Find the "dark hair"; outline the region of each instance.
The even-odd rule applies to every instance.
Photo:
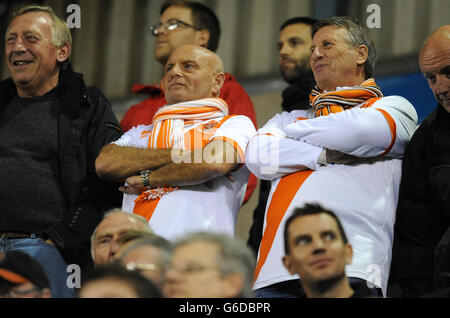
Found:
[[[294,24],[301,24],[299,23],[305,24],[311,26],[311,27],[318,22],[318,20],[313,18],[307,17],[295,17],[287,20],[281,25],[280,30],[281,31],[288,26]]]
[[[174,0],[165,0],[161,6],[160,11],[161,16],[170,6],[178,6],[186,8],[191,9],[191,13],[194,26],[201,29],[207,29],[210,33],[210,37],[206,48],[214,52],[217,50],[219,43],[221,32],[220,23],[215,13],[208,7],[201,3],[196,2],[192,1]]]
[[[112,279],[124,282],[130,285],[134,291],[135,291],[139,298],[161,298],[163,297],[160,290],[156,285],[146,278],[140,273],[136,271],[130,271],[123,267],[118,261],[97,267],[87,273],[85,278],[83,282],[83,287],[90,282],[106,279]]]
[[[368,55],[367,59],[365,63],[365,73],[366,79],[371,77],[376,63],[377,58],[377,54],[375,44],[371,38],[368,29],[356,19],[349,17],[332,17],[320,21],[313,26],[312,31],[312,37],[314,37],[315,33],[321,28],[328,26],[334,26],[338,28],[343,28],[347,29],[348,37],[348,43],[354,47],[361,45],[367,46],[368,50]]]
[[[303,207],[299,207],[295,208],[291,215],[288,218],[285,223],[284,232],[284,241],[285,253],[286,255],[290,253],[289,243],[288,238],[289,237],[288,233],[288,229],[290,225],[296,218],[309,215],[314,215],[323,213],[329,215],[336,221],[338,228],[340,234],[342,238],[344,244],[348,244],[348,240],[342,225],[339,219],[335,213],[330,210],[325,209],[324,207],[319,204],[315,203],[306,203]]]

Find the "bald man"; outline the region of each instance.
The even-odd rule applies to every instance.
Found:
[[[419,60],[421,70],[434,94],[438,102],[437,108],[424,120],[413,136],[407,148],[404,158],[395,232],[394,254],[392,263],[394,277],[396,277],[405,297],[414,297],[428,293],[436,289],[450,287],[450,279],[446,277],[450,268],[450,262],[444,259],[450,259],[450,255],[444,256],[440,251],[449,245],[450,239],[449,225],[450,215],[450,97],[450,25],[444,25],[439,28],[428,37],[420,51]]]
[[[250,119],[243,115],[228,116],[228,104],[218,96],[225,79],[222,60],[218,55],[207,49],[196,45],[186,45],[173,51],[166,64],[163,82],[167,104],[156,113],[153,124],[138,126],[128,131],[117,141],[104,147],[96,161],[96,169],[99,176],[108,180],[125,180],[125,185],[119,188],[124,194],[122,207],[124,211],[137,214],[146,218],[155,233],[169,240],[188,232],[204,230],[227,233],[233,235],[238,211],[242,203],[249,174],[247,168],[242,165],[248,140],[256,131]]]

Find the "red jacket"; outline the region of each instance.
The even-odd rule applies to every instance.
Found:
[[[127,131],[135,126],[143,124],[147,125],[151,124],[154,116],[158,109],[166,104],[163,91],[159,85],[149,85],[135,84],[132,90],[134,94],[147,94],[150,96],[138,104],[130,107],[124,116],[120,123],[122,130]],[[243,88],[230,73],[225,73],[225,81],[220,93],[220,97],[226,101],[229,107],[229,115],[244,115],[250,118],[256,129],[258,128],[253,104],[250,98]],[[248,184],[244,202],[247,202],[257,185],[257,178],[251,173]]]

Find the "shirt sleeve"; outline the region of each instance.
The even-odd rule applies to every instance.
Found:
[[[389,96],[376,101],[371,107],[365,108],[356,107],[342,112],[295,122],[284,128],[288,137],[315,145],[342,152],[359,157],[375,157],[381,155],[385,155],[389,157],[400,157],[404,152],[406,146],[415,130],[417,123],[417,114],[412,104],[404,98],[399,96]]]
[[[303,141],[287,138],[284,131],[284,127],[299,117],[298,110],[290,113],[284,112],[275,116],[262,128],[257,133],[250,141],[247,148],[246,157],[246,164],[251,172],[261,179],[270,180],[284,176],[307,168],[316,170],[318,165],[317,161],[324,147],[313,145]],[[308,113],[300,114],[307,118]]]
[[[239,154],[242,162],[244,162],[247,145],[251,137],[255,135],[256,131],[254,126],[252,122],[248,117],[244,116],[232,116],[223,122],[221,126],[219,127],[209,141],[218,140],[223,140],[230,143],[236,150]]]
[[[148,126],[144,125],[140,125],[131,129],[126,132],[117,140],[112,143],[124,147],[146,148],[148,144],[148,139],[153,128],[153,124]]]

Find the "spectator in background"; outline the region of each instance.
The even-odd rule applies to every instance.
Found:
[[[16,11],[5,34],[5,51],[6,63],[11,77],[0,82],[0,162],[1,192],[0,209],[0,252],[7,250],[22,250],[39,261],[50,280],[52,296],[57,297],[74,297],[74,291],[66,285],[68,264],[79,264],[83,270],[93,265],[89,255],[89,238],[105,211],[120,204],[120,194],[113,183],[99,179],[95,173],[94,160],[103,146],[120,137],[120,128],[108,102],[91,95],[87,92],[82,75],[64,69],[70,57],[72,45],[71,33],[66,24],[50,7],[27,6]]]
[[[280,71],[283,78],[289,85],[282,93],[282,110],[289,112],[296,109],[310,109],[309,95],[315,84],[314,76],[311,70],[309,60],[310,60],[311,34],[313,24],[318,20],[306,17],[294,17],[284,22],[281,27],[277,46],[279,54],[278,62]],[[258,204],[253,213],[253,222],[249,234],[248,245],[257,253],[261,239],[264,222],[264,216],[267,202],[271,186],[271,182],[267,180],[260,180],[260,188]]]
[[[162,3],[160,10],[160,22],[149,27],[149,31],[155,38],[154,56],[164,67],[172,51],[184,45],[198,45],[215,52],[219,45],[221,30],[219,21],[216,15],[210,8],[199,2],[178,0],[167,0]],[[145,94],[149,96],[140,103],[129,108],[120,123],[123,130],[127,131],[138,125],[147,125],[152,124],[157,111],[167,103],[163,87],[158,85],[149,85],[135,84],[133,88],[133,94]],[[256,115],[252,101],[244,89],[231,74],[225,73],[224,85],[220,91],[220,97],[228,103],[230,115],[244,115],[251,119],[255,127],[257,127]],[[257,185],[257,178],[251,174],[247,187],[244,203],[249,199]]]
[[[420,51],[419,62],[421,70],[436,98],[438,103],[437,107],[421,124],[414,134],[406,150],[403,165],[395,232],[392,281],[399,284],[404,297],[415,297],[430,293],[436,289],[450,288],[450,144],[450,25],[444,25],[433,32],[425,41]]]
[[[119,250],[116,255],[116,259],[120,260],[128,270],[137,270],[145,277],[153,282],[160,288],[162,288],[172,248],[172,244],[163,238],[155,234],[150,234],[142,231],[140,237],[129,239],[133,236],[137,237],[134,233],[124,234],[118,241],[126,241]]]
[[[151,233],[153,232],[150,228],[146,219],[138,215],[126,213],[119,209],[115,209],[106,213],[103,219],[94,231],[91,237],[91,253],[95,266],[103,265],[111,262],[115,259],[115,255],[121,246],[119,238],[128,232],[136,230]]]
[[[298,292],[298,276],[291,275],[280,262],[283,255],[283,224],[296,207],[308,202],[317,202],[333,210],[345,226],[354,253],[353,261],[347,268],[347,274],[353,284],[367,288],[368,281],[374,284],[373,294],[386,292],[390,266],[390,260],[397,193],[401,175],[401,157],[417,124],[417,114],[413,106],[401,96],[384,96],[371,76],[375,64],[376,50],[365,26],[347,17],[333,17],[321,21],[313,27],[311,53],[311,65],[317,85],[311,94],[311,109],[284,112],[273,117],[249,142],[246,155],[246,164],[253,173],[263,179],[273,181],[265,216],[266,221],[258,255],[254,284],[256,297],[302,297]],[[372,275],[371,264],[378,264],[377,276]]]
[[[51,298],[50,283],[42,267],[39,262],[24,252],[18,251],[6,251],[4,254],[0,253],[0,297],[15,298]]]
[[[175,243],[166,277],[166,281],[163,290],[164,295],[169,298],[231,298],[242,297],[247,298],[252,297],[252,274],[254,267],[254,256],[251,250],[240,240],[227,235],[203,232],[186,235]]]
[[[96,267],[93,271],[86,275],[86,278],[78,293],[78,298],[162,298],[161,293],[157,286],[150,281],[146,279],[137,271],[129,271],[120,264],[114,262],[112,263]]]

